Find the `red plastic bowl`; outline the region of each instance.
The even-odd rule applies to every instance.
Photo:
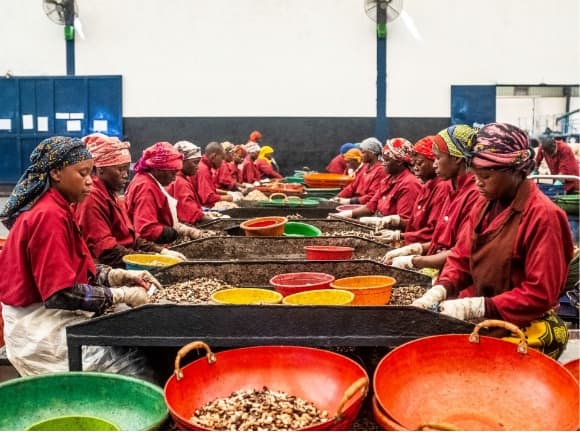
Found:
[[[362,206],[363,205],[357,204],[344,204],[346,205],[341,205],[336,207],[336,211],[340,211],[338,212],[345,211],[351,211],[356,209]]]
[[[340,246],[324,246],[305,246],[304,249],[306,253],[307,260],[349,260],[353,258],[354,248],[350,247]]]
[[[331,283],[335,280],[335,277],[329,274],[314,272],[299,272],[295,273],[289,273],[279,274],[271,278],[269,282],[274,286],[276,290],[284,296],[286,296],[300,292],[311,290],[324,289],[329,288]]]

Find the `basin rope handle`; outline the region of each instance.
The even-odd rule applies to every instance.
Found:
[[[516,334],[521,339],[517,346],[517,352],[523,354],[528,354],[528,345],[524,334],[520,328],[515,325],[505,321],[499,320],[486,320],[476,325],[473,331],[469,336],[469,341],[473,343],[479,343],[479,332],[481,328],[500,327],[505,329],[511,332]]]
[[[194,349],[204,349],[206,352],[206,357],[209,364],[212,364],[216,362],[216,358],[215,355],[207,344],[201,341],[195,341],[186,345],[179,350],[175,358],[174,373],[176,380],[179,381],[183,378],[183,372],[180,365],[181,359]]]
[[[368,391],[369,385],[369,378],[365,376],[360,378],[350,385],[345,392],[341,400],[337,409],[337,413],[334,419],[334,423],[338,423],[342,419],[344,407],[349,400],[352,399],[361,389],[363,392],[363,398],[365,397]]]
[[[426,430],[448,431],[455,431],[460,430],[460,429],[453,425],[446,423],[426,423],[418,426],[417,429],[421,431]]]
[[[275,192],[277,193],[272,193],[269,198],[270,203],[271,202],[273,201],[273,197],[278,196],[284,197],[283,198],[283,200],[286,201],[288,197],[287,196],[286,194],[279,192]]]

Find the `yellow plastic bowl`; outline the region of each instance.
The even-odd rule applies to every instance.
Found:
[[[389,276],[373,275],[367,276],[357,276],[338,279],[330,284],[332,288],[350,291],[355,295],[352,305],[386,305],[390,300],[393,285],[397,282],[395,279]]]
[[[217,291],[211,295],[211,299],[214,303],[221,304],[276,304],[281,302],[282,298],[281,294],[273,290],[254,288],[231,288]]]
[[[356,296],[350,291],[335,289],[322,289],[320,290],[315,290],[305,291],[290,295],[286,297],[282,300],[283,304],[292,305],[334,305],[338,306],[345,305],[350,305]]]
[[[127,270],[151,270],[170,266],[181,262],[179,258],[160,255],[146,254],[132,254],[123,256],[123,261],[125,264]]]

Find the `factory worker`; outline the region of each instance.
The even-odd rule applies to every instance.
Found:
[[[362,165],[355,175],[355,179],[338,194],[336,200],[341,204],[367,204],[379,189],[381,182],[386,176],[385,172],[382,165],[382,149],[379,141],[374,138],[367,138],[360,143],[360,150],[354,148],[347,151],[344,156],[345,161],[351,151],[350,156],[360,154],[362,157]]]
[[[233,163],[233,154],[234,144],[228,141],[220,143],[224,151],[224,158],[222,163],[219,168],[216,169],[216,180],[217,188],[225,191],[238,190],[238,187],[234,169],[236,167]]]
[[[180,237],[193,238],[199,238],[202,231],[180,223],[177,214],[177,200],[166,191],[165,187],[170,185],[175,179],[177,172],[181,170],[183,156],[168,142],[159,142],[143,150],[142,156],[135,166],[134,170],[136,174],[126,190],[126,201],[129,215],[135,228],[137,236],[141,237],[159,244],[170,244]]]
[[[254,162],[260,174],[260,179],[281,179],[282,177],[273,167],[272,161],[274,152],[274,149],[270,146],[263,146],[260,150],[257,158]]]
[[[58,136],[43,140],[32,152],[29,166],[19,180],[0,215],[6,225],[11,228],[5,246],[0,254],[0,266],[2,273],[0,289],[7,357],[21,376],[68,371],[68,354],[65,327],[85,321],[115,304],[124,303],[130,306],[138,306],[148,302],[147,289],[151,283],[161,286],[148,272],[131,272],[95,264],[74,217],[71,204],[80,202],[87,197],[93,184],[92,176],[93,162],[91,154],[80,139]],[[141,374],[146,368],[142,357],[137,356],[135,350],[97,347],[85,347],[83,354],[84,369],[90,371],[105,371],[126,374]]]
[[[544,159],[552,175],[563,175],[580,176],[579,163],[575,156],[573,151],[569,145],[562,140],[546,135],[539,136],[540,146],[536,158],[537,167]],[[567,194],[577,194],[580,190],[580,183],[576,180],[566,180],[564,183],[564,188]]]
[[[205,152],[200,161],[196,175],[193,179],[195,188],[202,206],[210,208],[214,206],[219,201],[239,202],[243,197],[241,192],[232,191],[222,194],[218,193],[217,182],[217,177],[215,174],[221,166],[223,162],[225,153],[220,143],[216,142],[211,142],[205,147]]]
[[[247,155],[246,151],[242,145],[235,145],[232,151],[232,160],[230,168],[230,171],[235,180],[239,184],[243,184],[243,177],[242,173],[243,163]]]
[[[262,133],[257,130],[255,130],[250,133],[249,138],[245,145],[244,146],[247,152],[249,147],[256,145],[260,147],[262,137]]]
[[[89,194],[82,202],[75,205],[75,217],[84,238],[94,259],[99,263],[121,268],[125,266],[122,260],[125,255],[141,252],[154,253],[186,259],[183,255],[177,252],[166,249],[154,243],[136,236],[135,231],[128,215],[124,200],[118,195],[126,185],[129,173],[131,158],[128,142],[122,142],[118,138],[96,133],[82,138],[93,158],[95,168],[92,177],[93,185]]]
[[[330,161],[326,167],[326,171],[330,173],[340,174],[344,174],[344,173],[347,168],[346,162],[343,157],[345,153],[351,149],[356,148],[356,145],[352,143],[344,143],[340,148],[339,153]]]
[[[258,157],[260,150],[260,146],[257,144],[247,145],[245,149],[247,153],[247,155],[242,165],[242,178],[244,183],[253,184],[259,184],[259,182],[261,175],[259,170],[255,163]]]
[[[556,359],[564,351],[568,337],[566,325],[555,312],[567,278],[568,265],[573,255],[573,242],[566,214],[538,189],[534,182],[526,178],[534,167],[533,150],[529,147],[526,133],[515,126],[504,123],[492,123],[484,126],[478,133],[472,152],[471,164],[481,196],[474,207],[434,287],[412,305],[426,308],[438,303],[441,313],[463,320],[486,318],[501,319],[521,327],[529,345]]]
[[[409,219],[413,210],[414,203],[422,187],[418,179],[410,170],[410,166],[412,158],[412,145],[408,140],[401,138],[396,138],[388,140],[385,146],[381,149],[380,142],[374,138],[370,138],[361,143],[361,149],[366,148],[368,143],[371,152],[376,153],[382,151],[383,169],[386,175],[380,182],[379,188],[370,200],[361,207],[351,210],[339,212],[338,215],[344,217],[359,217],[371,215],[376,212],[382,215],[398,215],[404,219]]]
[[[363,155],[361,151],[357,148],[354,148],[347,151],[343,156],[343,158],[346,164],[346,168],[343,174],[348,175],[352,177],[355,177],[357,173],[363,165],[362,161]]]
[[[427,136],[417,141],[413,147],[413,172],[419,178],[423,185],[414,205],[410,219],[406,220],[397,215],[393,215],[382,218],[361,218],[361,222],[377,226],[381,228],[383,224],[387,225],[391,228],[380,231],[376,235],[382,240],[388,242],[403,240],[406,244],[427,242],[431,241],[435,227],[440,218],[444,206],[451,192],[451,182],[443,179],[437,175],[434,166],[435,157],[433,151],[433,145],[438,141],[443,139],[439,135]]]
[[[435,157],[434,165],[438,176],[451,182],[452,189],[437,222],[430,242],[422,243],[413,243],[391,251],[385,255],[385,263],[394,266],[407,269],[413,269],[432,268],[439,269],[443,266],[451,248],[455,245],[458,234],[479,196],[474,176],[468,168],[467,156],[474,141],[477,130],[466,125],[455,125],[441,131],[437,134],[441,138],[434,141],[433,150]],[[389,219],[385,223],[390,224]]]

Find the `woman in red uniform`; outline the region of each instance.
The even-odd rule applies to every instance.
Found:
[[[263,146],[260,150],[258,157],[254,162],[260,174],[260,179],[281,179],[282,177],[279,173],[275,171],[272,165],[272,160],[274,152],[273,148],[269,146]]]
[[[177,214],[177,200],[167,193],[164,187],[172,183],[177,173],[182,167],[182,156],[169,142],[159,142],[144,150],[141,158],[134,167],[136,174],[126,190],[126,200],[129,214],[138,236],[159,244],[168,244],[173,242],[180,236],[191,238],[196,238],[200,236],[201,232],[195,228],[189,227],[179,222]]]
[[[534,167],[533,150],[528,147],[528,139],[524,131],[512,125],[503,123],[492,123],[484,126],[478,133],[472,154],[472,166],[481,197],[476,204],[447,260],[435,286],[412,305],[425,308],[437,304],[441,313],[463,320],[486,318],[503,319],[523,328],[528,344],[555,358],[563,352],[568,338],[566,325],[554,312],[566,281],[568,266],[573,254],[573,242],[566,214],[546,197],[527,176]]]
[[[4,333],[8,359],[21,375],[68,371],[68,355],[66,339],[66,326],[82,322],[118,303],[137,306],[148,302],[146,287],[151,283],[159,284],[148,272],[131,273],[125,270],[95,265],[74,217],[71,204],[80,202],[88,196],[93,182],[91,175],[93,168],[92,156],[79,138],[54,137],[42,141],[32,152],[29,166],[16,185],[0,216],[10,229],[5,247],[0,254],[0,266],[2,273],[0,280],[0,298],[5,326]],[[93,347],[87,347],[83,352],[84,369],[133,374],[146,374],[144,360],[133,350]]]
[[[399,215],[386,216],[377,221],[379,228],[384,224],[390,227],[390,229],[380,231],[378,237],[382,240],[388,242],[403,240],[406,244],[427,242],[431,240],[435,227],[440,218],[443,207],[447,200],[451,191],[451,183],[437,176],[434,166],[435,157],[433,151],[433,145],[439,140],[443,139],[439,136],[428,136],[417,141],[413,148],[413,171],[423,184],[421,191],[415,203],[413,212],[409,220],[402,219]],[[361,218],[361,222],[365,223],[373,221],[369,218]]]
[[[95,167],[92,179],[93,186],[89,195],[84,201],[75,206],[75,216],[85,240],[93,257],[102,264],[123,268],[124,264],[122,259],[125,255],[141,252],[150,252],[186,259],[183,255],[178,252],[163,248],[150,241],[137,237],[128,215],[124,200],[119,195],[120,191],[124,188],[127,182],[131,158],[128,142],[121,142],[117,137],[109,137],[102,134],[93,134],[82,139],[92,155]]]
[[[216,169],[216,173],[217,181],[216,179],[217,188],[224,191],[237,190],[238,188],[237,176],[234,169],[236,165],[233,165],[233,153],[234,145],[228,141],[220,143],[224,151],[224,158],[222,163],[219,168]]]
[[[414,203],[421,190],[421,185],[415,176],[411,173],[410,168],[412,153],[412,144],[407,140],[400,138],[396,138],[388,141],[383,150],[383,167],[386,177],[381,181],[379,189],[371,199],[364,205],[354,210],[349,210],[337,213],[339,216],[356,218],[370,215],[376,212],[382,215],[399,215],[404,219],[409,219],[412,213]],[[361,149],[369,147],[374,154],[381,148],[378,140],[372,138],[361,142]]]
[[[260,151],[260,145],[254,143],[254,144],[245,146],[245,148],[247,155],[242,164],[242,178],[244,183],[259,185],[260,173],[257,167],[254,162],[256,161]]]
[[[467,159],[468,149],[472,146],[477,130],[466,125],[456,125],[439,132],[438,136],[443,139],[435,140],[433,150],[435,157],[435,167],[438,176],[445,180],[450,180],[452,188],[447,201],[444,205],[437,223],[434,229],[431,241],[424,243],[413,243],[389,252],[385,256],[385,263],[402,268],[410,269],[433,268],[439,269],[443,266],[451,248],[455,245],[462,222],[467,218],[479,196],[475,182],[475,176],[468,170]]]
[[[347,167],[343,156],[348,150],[356,148],[356,145],[352,143],[344,143],[340,148],[339,154],[334,157],[328,164],[326,167],[326,171],[330,173],[340,174],[344,174]]]

